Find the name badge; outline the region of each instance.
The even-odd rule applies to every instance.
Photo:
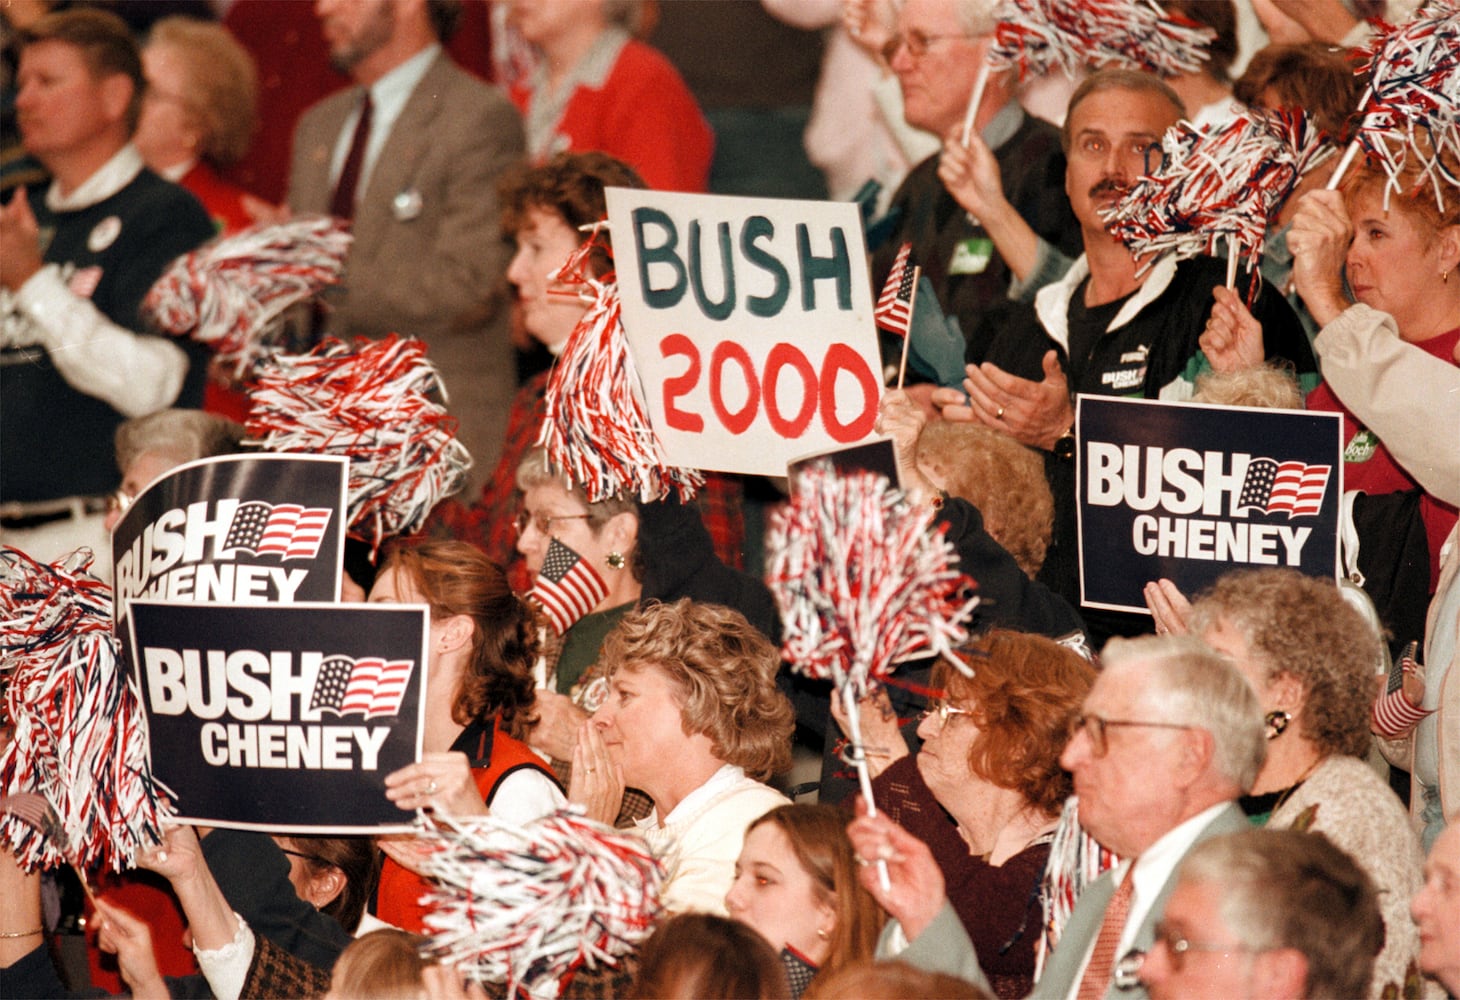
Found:
[[[990,238],[983,236],[974,236],[959,242],[955,247],[948,269],[950,275],[967,275],[984,273],[993,254],[993,244]]]

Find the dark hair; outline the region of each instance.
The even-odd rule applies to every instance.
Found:
[[[1069,100],[1065,120],[1061,127],[1061,145],[1064,152],[1069,153],[1072,142],[1071,124],[1076,108],[1089,97],[1108,90],[1125,90],[1156,95],[1168,101],[1176,111],[1178,119],[1186,116],[1185,103],[1167,83],[1152,74],[1131,69],[1113,68],[1100,70],[1092,74],[1079,84]]]
[[[773,809],[749,824],[746,834],[761,826],[774,826],[781,830],[803,870],[813,879],[818,897],[835,911],[836,923],[828,942],[829,950],[816,975],[817,979],[834,974],[845,966],[872,959],[887,915],[871,894],[860,882],[855,854],[846,831],[849,815],[840,808],[827,804],[790,804]]]
[[[394,543],[387,551],[380,573],[395,567],[408,577],[431,609],[433,619],[464,615],[474,620],[471,656],[453,706],[452,718],[461,725],[488,719],[495,713],[502,731],[522,740],[534,721],[535,685],[532,672],[539,642],[534,615],[511,589],[503,569],[465,541],[419,540]]]
[[[539,164],[521,166],[505,175],[498,183],[502,230],[505,236],[512,237],[525,226],[528,209],[535,209],[555,213],[569,226],[576,230],[606,218],[607,212],[604,189],[610,186],[642,189],[648,187],[634,169],[622,161],[601,152],[562,152]],[[599,246],[590,257],[595,275],[603,275],[612,269],[608,251]],[[600,240],[609,246],[606,232]]]
[[[1336,50],[1323,43],[1314,42],[1297,45],[1270,45],[1254,54],[1243,73],[1234,85],[1234,97],[1248,106],[1261,107],[1261,94],[1271,87],[1280,101],[1279,108],[1292,111],[1302,110],[1335,142],[1347,142],[1350,120],[1359,104],[1363,88],[1362,79],[1355,74],[1343,50]]]
[[[374,894],[380,870],[380,856],[370,837],[339,837],[294,835],[280,835],[280,839],[288,841],[299,855],[312,877],[326,874],[330,868],[337,869],[343,877],[344,884],[340,894],[319,910],[337,920],[344,929],[353,934],[358,927],[368,901]]]
[[[1207,47],[1208,58],[1203,64],[1205,72],[1220,83],[1230,82],[1230,69],[1238,54],[1237,17],[1235,6],[1231,0],[1164,0],[1162,6],[1168,19],[1175,15],[1211,29],[1216,34]]]
[[[462,0],[426,0],[426,11],[433,30],[438,40],[443,44],[450,42],[454,36],[459,25],[463,9]]]
[[[61,42],[79,50],[93,79],[97,81],[115,75],[124,75],[132,81],[132,94],[126,113],[126,128],[129,136],[136,130],[146,84],[138,46],[126,24],[118,15],[94,8],[75,8],[44,15],[21,34],[22,48],[43,41]]]
[[[685,996],[705,1000],[773,1000],[790,996],[784,969],[777,955],[763,937],[744,923],[723,917],[699,913],[686,913],[669,918],[655,930],[639,951],[639,972],[629,995],[640,1000],[676,1000]]]
[[[979,732],[968,751],[968,767],[976,775],[994,785],[1019,792],[1032,805],[1048,815],[1056,815],[1073,790],[1071,776],[1059,763],[1070,725],[1095,681],[1095,670],[1082,656],[1050,639],[1038,635],[995,629],[978,641],[968,659],[974,673],[970,678],[943,661],[934,670],[933,685],[946,691],[949,702],[972,710]]]

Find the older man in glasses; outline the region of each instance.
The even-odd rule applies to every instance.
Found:
[[[1074,775],[1081,825],[1103,845],[1126,860],[1083,890],[1031,996],[1053,1000],[1145,998],[1145,990],[1126,969],[1117,987],[1117,968],[1130,952],[1148,953],[1175,881],[1174,870],[1194,845],[1210,838],[1247,829],[1247,821],[1234,801],[1250,788],[1266,752],[1258,698],[1242,675],[1224,658],[1192,639],[1148,638],[1114,641],[1103,651],[1103,671],[1086,698],[1060,762]],[[884,954],[898,950],[900,933],[910,944],[897,957],[941,971],[970,976],[978,970],[971,947],[957,922],[948,918],[940,874],[924,846],[884,817],[861,818],[848,829],[859,857],[884,861],[891,879],[892,890],[883,892],[874,865],[863,868],[863,881],[899,925],[884,935]]]
[[[907,0],[898,15],[897,33],[882,53],[901,86],[906,121],[953,143],[977,145],[990,183],[1004,193],[1000,213],[975,220],[948,192],[940,175],[941,153],[915,166],[893,197],[889,210],[897,219],[895,233],[873,257],[873,280],[881,287],[903,242],[913,243],[912,257],[929,279],[942,311],[956,319],[968,344],[969,361],[983,361],[985,348],[1013,310],[1027,308],[1008,301],[1011,267],[995,249],[1009,214],[1070,257],[1080,253],[1080,231],[1063,190],[1065,163],[1057,128],[1024,112],[1014,97],[1017,79],[1012,70],[991,72],[965,136],[965,118],[993,38],[995,0]]]
[[[1182,863],[1149,952],[1132,954],[1125,971],[1136,973],[1154,1000],[1173,998],[1227,1000],[1261,997],[1273,1000],[1363,996],[1368,990],[1376,958],[1385,938],[1376,887],[1358,864],[1321,834],[1284,830],[1250,830],[1209,840],[1195,847]]]

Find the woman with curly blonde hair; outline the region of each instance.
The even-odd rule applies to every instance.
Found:
[[[465,542],[430,540],[389,548],[368,599],[373,603],[426,604],[431,610],[421,760],[386,777],[387,796],[402,809],[430,809],[454,815],[488,815],[522,824],[555,810],[565,799],[545,763],[522,741],[535,720],[532,669],[538,643],[534,615],[509,587],[503,570]],[[386,838],[378,842],[387,855],[382,871],[376,913],[382,920],[415,933],[423,932],[425,908],[418,902],[427,887],[419,873],[420,857],[414,838]]]
[[[748,824],[788,800],[762,782],[789,767],[794,718],[789,700],[775,687],[780,658],[775,647],[736,610],[682,599],[671,604],[652,604],[628,613],[604,642],[600,660],[606,679],[606,697],[581,732],[574,754],[570,800],[587,806],[590,815],[610,823],[617,814],[625,786],[642,790],[654,803],[652,813],[634,825],[668,869],[662,897],[669,912],[702,911],[721,915]]]

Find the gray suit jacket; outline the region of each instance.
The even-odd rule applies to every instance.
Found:
[[[1113,874],[1108,872],[1088,886],[1080,895],[1057,944],[1049,956],[1041,976],[1030,996],[1031,1000],[1065,1000],[1083,971],[1085,956],[1099,932],[1107,906],[1115,890]],[[1143,919],[1132,942],[1133,949],[1145,952],[1153,945],[1155,925],[1161,918],[1167,900],[1175,886],[1176,878],[1174,869]],[[1192,846],[1213,837],[1249,829],[1250,825],[1242,811],[1233,803],[1229,803],[1198,835]],[[1146,988],[1139,986],[1119,992],[1112,987],[1106,994],[1106,1000],[1147,1000]]]
[[[489,325],[485,307],[501,283],[508,255],[500,234],[496,184],[501,174],[524,158],[524,139],[519,115],[505,96],[457,67],[444,52],[432,62],[394,124],[360,198],[353,223],[354,239],[341,286],[331,292],[328,333],[380,337],[391,332],[421,337],[446,380],[453,415],[463,420],[462,437],[483,472],[492,468],[503,437],[513,386],[510,348],[506,339],[505,308]],[[306,112],[295,131],[288,201],[295,213],[328,213],[332,192],[330,165],[335,142],[363,92],[359,86],[325,98]]]

